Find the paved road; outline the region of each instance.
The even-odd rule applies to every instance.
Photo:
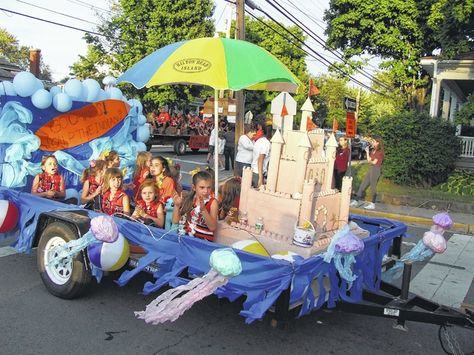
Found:
[[[269,326],[270,316],[246,326],[243,318],[238,315],[241,305],[208,297],[196,305],[175,322],[159,326],[150,326],[134,318],[133,311],[142,310],[156,295],[143,296],[141,292],[144,282],[150,278],[146,275],[141,275],[125,287],[120,288],[113,281],[118,274],[109,275],[85,297],[69,301],[56,298],[49,294],[44,287],[36,270],[36,256],[13,253],[7,245],[12,240],[2,240],[0,244],[0,354],[193,354],[317,354],[442,354],[437,337],[438,326],[409,322],[409,333],[392,329],[393,320],[358,315],[344,314],[336,312],[320,312],[292,321],[286,330],[274,329]],[[474,351],[473,332],[461,329],[456,332],[458,341],[465,352]],[[412,247],[409,243],[417,241],[425,230],[410,226],[409,233],[414,237],[403,246],[405,250]],[[415,268],[413,278],[418,279],[430,264],[425,262]],[[464,298],[466,294],[456,294],[458,299]],[[459,251],[459,247],[449,245],[454,251]],[[452,268],[454,272],[460,269]]]

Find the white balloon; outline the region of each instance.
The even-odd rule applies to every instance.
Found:
[[[17,94],[22,97],[26,97],[30,96],[37,90],[38,86],[37,78],[30,72],[23,71],[16,74],[13,80],[13,86]]]
[[[4,88],[5,95],[10,96],[17,96],[17,94],[14,87],[12,82],[7,81],[3,81],[2,84],[3,90]]]
[[[87,79],[83,81],[83,88],[85,92],[85,101],[89,102],[93,102],[97,99],[101,89],[99,84],[96,80],[92,79]]]
[[[83,94],[83,88],[82,84],[79,80],[75,79],[69,79],[66,83],[64,87],[64,90],[67,95],[73,100],[80,101],[82,101],[84,95]]]
[[[123,95],[122,94],[121,90],[115,87],[114,87],[109,90],[109,94],[111,99],[121,100]]]

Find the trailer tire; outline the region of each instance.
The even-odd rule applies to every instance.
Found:
[[[177,155],[184,155],[186,152],[186,145],[187,145],[185,140],[183,139],[178,139],[174,144],[174,150]]]
[[[70,263],[61,263],[55,266],[48,265],[52,255],[47,253],[52,247],[63,244],[72,240],[77,239],[77,233],[73,230],[71,226],[63,222],[53,222],[47,226],[41,234],[37,250],[37,265],[42,280],[47,290],[52,294],[60,298],[67,299],[75,298],[83,294],[87,291],[92,278],[91,274],[86,266],[83,253],[81,251]]]

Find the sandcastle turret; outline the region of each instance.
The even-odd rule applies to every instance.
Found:
[[[279,129],[277,129],[271,140],[271,152],[268,170],[266,188],[271,191],[276,191],[277,182],[278,178],[278,174],[282,149],[282,145],[285,143]]]
[[[309,153],[312,148],[311,143],[307,135],[308,134],[303,134],[297,145],[295,174],[294,185],[295,187],[294,192],[302,193],[306,172],[307,165],[309,160]]]
[[[308,97],[305,102],[301,108],[302,113],[300,127],[300,131],[307,131],[308,129],[308,120],[312,121],[312,113],[315,112],[314,108],[309,97]]]
[[[326,156],[328,160],[328,169],[327,173],[325,177],[324,188],[324,190],[330,190],[332,187],[332,182],[336,153],[336,149],[338,145],[334,135],[334,133],[332,133],[326,143]]]
[[[342,227],[348,221],[349,215],[349,210],[352,188],[352,177],[344,176],[342,181],[340,205],[339,218],[338,228]]]
[[[304,182],[302,197],[301,208],[299,217],[298,221],[298,225],[302,226],[305,222],[313,220],[314,212],[314,203],[315,201],[313,197],[316,190],[316,185],[314,180],[308,180]]]

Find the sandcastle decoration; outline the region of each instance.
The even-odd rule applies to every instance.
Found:
[[[271,150],[266,185],[257,189],[251,188],[252,172],[250,168],[244,168],[242,180],[239,210],[248,213],[248,225],[232,222],[231,226],[221,223],[217,235],[217,242],[229,245],[239,240],[252,238],[251,234],[256,235],[257,238],[271,254],[284,251],[292,251],[306,257],[319,253],[327,248],[335,231],[348,223],[352,177],[344,177],[341,191],[332,188],[333,174],[337,143],[333,133],[324,144],[324,131],[320,129],[306,131],[307,120],[302,120],[300,130],[284,130],[283,134],[278,128],[271,140]],[[295,226],[303,226],[306,222],[312,223],[316,231],[316,239],[312,247],[307,248],[292,244]],[[264,230],[259,234],[253,227],[260,216],[264,221]],[[302,108],[304,118],[312,109],[311,102],[308,98]],[[284,116],[292,121],[293,116]]]

